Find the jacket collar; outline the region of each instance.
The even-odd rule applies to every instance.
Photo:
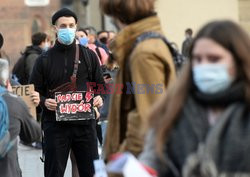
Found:
[[[55,48],[56,48],[60,50],[70,50],[70,49],[75,47],[76,43],[75,39],[72,43],[73,44],[67,45],[65,45],[61,43],[57,40],[56,40],[55,44]]]

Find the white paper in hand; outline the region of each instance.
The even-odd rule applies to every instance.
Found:
[[[140,163],[132,154],[128,153],[124,153],[117,159],[111,162],[107,165],[107,171],[111,173],[119,173],[124,175],[124,177],[152,177],[143,167]]]
[[[107,164],[107,171],[111,173],[115,173],[122,174],[123,170],[124,167],[127,161],[129,154],[127,153],[122,154],[119,158],[116,158],[118,159],[112,161]]]
[[[95,175],[95,177],[108,177],[106,170],[106,168],[105,164],[103,160],[94,160]]]
[[[152,177],[143,167],[140,163],[135,157],[131,155],[128,159],[125,166],[124,165],[123,173],[124,177]]]

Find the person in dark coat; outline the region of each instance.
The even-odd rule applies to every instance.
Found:
[[[185,30],[185,38],[187,38],[183,41],[182,46],[182,54],[185,58],[189,58],[189,50],[193,39],[192,36],[193,32],[191,28],[189,28]]]

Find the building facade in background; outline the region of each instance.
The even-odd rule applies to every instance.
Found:
[[[20,52],[24,49],[26,45],[31,44],[31,35],[36,32],[41,31],[51,33],[50,22],[51,15],[60,7],[60,0],[50,0],[49,5],[43,6],[27,6],[30,5],[27,0],[1,0],[0,9],[0,31],[4,36],[5,41],[3,49],[9,56],[12,66],[20,56]]]
[[[67,7],[77,13],[79,19],[78,24],[79,27],[93,26],[98,30],[104,29],[109,30],[115,30],[111,19],[101,14],[99,7],[99,0],[1,0],[0,9],[0,32],[4,35],[5,41],[3,49],[9,56],[12,66],[20,56],[20,52],[24,50],[25,46],[31,44],[31,38],[32,33],[40,31],[48,33],[54,39],[54,33],[51,26],[51,17],[55,11],[62,7]],[[184,39],[184,32],[186,28],[192,28],[195,32],[203,25],[209,21],[217,19],[230,19],[238,22],[250,33],[250,0],[212,0],[208,1],[204,0],[157,0],[157,12],[160,16],[163,28],[170,41],[174,41],[179,47]]]

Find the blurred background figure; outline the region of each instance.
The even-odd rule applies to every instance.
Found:
[[[189,56],[189,51],[193,38],[192,40],[192,36],[193,32],[191,28],[189,28],[185,30],[185,39],[182,44],[182,55],[186,58],[188,59],[189,58],[188,54]]]
[[[105,50],[101,47],[96,46],[95,43],[91,42],[92,40],[93,42],[93,39],[90,33],[89,35],[88,33],[85,29],[81,28],[79,29],[78,29],[76,33],[76,37],[81,45],[85,46],[86,47],[87,47],[93,51],[94,51],[97,56],[99,60],[100,65],[102,65],[107,62],[108,57],[109,57]]]
[[[108,40],[109,36],[109,32],[105,30],[101,30],[103,31],[99,31],[97,34],[97,39],[102,43],[105,45],[107,45]]]
[[[89,44],[94,44],[98,47],[104,48],[103,49],[107,52],[105,53],[109,54],[109,50],[106,45],[99,41],[97,37],[97,32],[95,28],[91,26],[83,29],[88,33],[89,40]]]
[[[107,61],[102,68],[103,70],[103,75],[105,83],[106,84],[111,85],[113,86],[116,76],[117,72],[118,72],[119,68],[116,61],[112,55],[111,54]],[[107,127],[108,121],[108,115],[111,104],[110,103],[111,94],[106,94],[105,96],[104,103],[100,110],[100,118],[98,124],[102,125],[101,126],[102,138],[103,145],[105,143],[105,139]]]
[[[36,33],[31,36],[32,45],[27,46],[24,52],[20,54],[22,55],[21,56],[15,65],[12,72],[17,78],[19,83],[23,85],[24,85],[28,84],[29,78],[32,72],[33,68],[34,65],[39,55],[46,51],[50,48],[50,42],[48,37],[46,33],[40,32]]]
[[[6,51],[4,51],[1,49],[4,43],[4,39],[2,34],[0,32],[0,58],[4,58],[8,60],[9,62],[9,58],[5,52]]]
[[[215,21],[204,26],[197,34],[190,49],[191,62],[185,66],[182,74],[169,92],[155,107],[150,116],[151,120],[150,125],[152,129],[149,133],[146,141],[146,145],[140,159],[144,164],[150,166],[158,172],[158,176],[171,177],[183,176],[188,177],[223,176],[249,176],[250,170],[249,164],[250,160],[249,155],[250,147],[248,142],[250,129],[250,114],[249,110],[250,100],[250,75],[249,71],[250,65],[250,39],[246,32],[241,29],[238,25],[230,21]]]

